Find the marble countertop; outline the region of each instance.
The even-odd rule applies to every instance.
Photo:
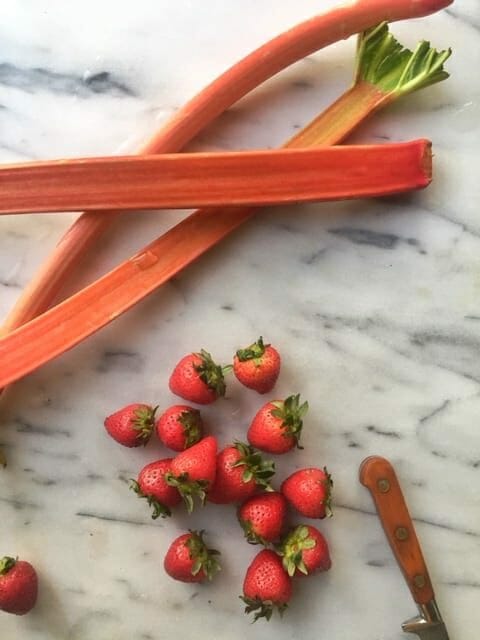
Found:
[[[407,197],[271,209],[259,215],[140,305],[77,348],[17,384],[1,402],[0,444],[10,465],[0,473],[0,555],[18,555],[35,563],[42,586],[36,610],[22,618],[0,614],[1,640],[161,640],[165,638],[238,640],[247,636],[266,639],[401,640],[400,624],[416,610],[384,537],[369,494],[357,481],[358,466],[366,455],[381,454],[393,460],[411,510],[452,640],[477,640],[480,627],[480,435],[480,235],[478,162],[479,124],[480,11],[477,0],[462,0],[437,16],[392,26],[392,31],[408,46],[425,37],[441,49],[452,45],[451,78],[380,113],[356,134],[355,141],[402,140],[426,136],[434,142],[435,178],[429,189]],[[334,478],[335,518],[319,525],[332,546],[333,569],[327,574],[299,584],[285,619],[251,626],[238,599],[245,569],[257,549],[243,543],[233,510],[208,507],[193,515],[155,523],[126,485],[144,464],[166,454],[155,442],[144,450],[126,450],[106,438],[102,418],[120,405],[138,400],[166,406],[174,400],[167,387],[169,371],[182,354],[204,347],[225,363],[236,349],[262,334],[282,351],[284,364],[276,395],[300,392],[310,403],[301,452],[277,459],[278,477],[303,465],[327,465]],[[3,6],[0,28],[0,161],[7,162],[130,151],[212,78],[262,42],[334,2],[307,0],[279,3],[274,0],[100,2],[16,0]],[[286,70],[218,120],[199,140],[197,147],[229,149],[277,146],[340,94],[350,82],[355,42],[351,39],[327,49]],[[73,215],[22,216],[0,218],[0,318],[5,316],[30,278],[72,221]],[[198,587],[173,582],[162,572],[163,557],[170,540],[188,527],[207,528],[212,545],[222,550],[224,569],[212,585]],[[96,255],[86,258],[78,287],[134,252],[186,214],[177,212],[128,214],[103,241]],[[242,436],[255,410],[266,400],[231,382],[226,399],[205,409],[206,420],[222,444]]]

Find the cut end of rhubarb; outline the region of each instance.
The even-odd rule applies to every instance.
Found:
[[[426,187],[429,185],[432,180],[432,167],[433,163],[432,144],[430,140],[424,140],[424,145],[422,149],[421,164],[424,176],[424,181],[421,186]]]

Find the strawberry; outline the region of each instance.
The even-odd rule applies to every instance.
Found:
[[[308,402],[300,403],[300,394],[290,396],[283,401],[273,401],[266,404],[257,412],[248,430],[247,437],[251,445],[261,450],[275,454],[286,453],[295,446],[301,448],[298,443],[303,423],[302,419],[308,409]]]
[[[294,576],[309,575],[316,571],[328,571],[331,567],[331,561],[327,542],[323,535],[315,527],[308,525],[299,525],[292,530],[281,543],[279,551],[283,558],[283,565],[289,576]]]
[[[38,591],[38,581],[37,574],[34,568],[30,563],[6,556],[0,559],[0,610],[17,615],[23,615],[29,612],[36,604]]]
[[[283,568],[281,558],[272,550],[262,550],[253,560],[247,570],[243,586],[243,594],[242,600],[246,603],[245,613],[255,612],[254,622],[263,616],[269,621],[275,607],[282,616],[292,596],[292,581]]]
[[[155,519],[160,516],[164,517],[172,515],[170,508],[178,505],[181,501],[181,497],[176,488],[167,484],[165,477],[166,473],[170,471],[172,461],[171,457],[153,462],[147,465],[141,470],[137,481],[132,480],[130,488],[136,492],[138,496],[147,500],[149,506],[153,508],[152,518]]]
[[[191,531],[180,536],[173,541],[168,550],[164,560],[164,566],[166,573],[176,580],[189,583],[199,583],[205,581],[206,579],[211,580],[216,572],[221,568],[216,557],[220,553],[216,550],[207,548],[203,540],[203,531]]]
[[[182,451],[195,444],[201,439],[203,431],[203,425],[199,410],[185,405],[174,405],[167,409],[160,417],[157,421],[156,426],[157,435],[165,446],[175,451]]]
[[[307,468],[298,470],[284,480],[281,486],[281,491],[288,501],[298,512],[307,517],[324,519],[323,518],[332,516],[331,498],[332,499],[331,493],[333,484],[331,477],[326,468],[322,469],[316,468]]]
[[[256,391],[261,394],[265,394],[273,389],[279,375],[281,362],[279,352],[269,344],[264,345],[262,336],[258,341],[245,348],[237,351],[233,363],[233,370],[236,377],[243,385]]]
[[[252,496],[258,486],[262,487],[267,490],[272,490],[268,481],[274,474],[274,464],[270,461],[263,460],[262,456],[250,446],[240,442],[236,442],[228,446],[218,453],[216,463],[216,478],[214,484],[208,493],[208,500],[213,503],[222,504],[240,502]]]
[[[185,502],[188,512],[191,513],[194,505],[193,499],[196,495],[204,505],[207,491],[215,483],[217,443],[213,436],[209,436],[177,455],[172,461],[170,470],[166,475],[166,480],[169,485],[177,488]]]
[[[247,541],[253,544],[260,543],[264,544],[276,541],[280,536],[284,525],[287,508],[287,504],[285,499],[281,493],[275,492],[270,492],[251,497],[244,502],[240,507],[238,511],[238,519],[244,531]]]
[[[210,354],[203,349],[198,353],[191,353],[182,358],[175,367],[169,381],[169,386],[172,393],[192,402],[199,404],[209,404],[213,402],[220,396],[224,396],[226,389],[224,374],[232,368],[230,367],[222,367],[214,362]]]
[[[104,422],[104,426],[112,438],[124,446],[129,447],[136,447],[147,444],[151,436],[154,424],[154,416],[157,409],[145,404],[134,403],[126,406],[107,417]]]

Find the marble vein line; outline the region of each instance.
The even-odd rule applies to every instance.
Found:
[[[474,382],[480,385],[480,378],[468,373],[439,362],[425,356],[424,359],[414,357],[414,355],[401,348],[395,347],[390,343],[386,343],[381,337],[371,334],[369,329],[377,327],[388,329],[396,329],[400,331],[404,331],[409,335],[411,343],[417,346],[424,346],[418,341],[421,340],[432,342],[434,334],[426,332],[414,332],[410,334],[403,328],[390,323],[369,317],[365,318],[360,318],[341,316],[315,312],[313,316],[329,323],[337,323],[343,326],[357,331],[366,335],[371,339],[388,349],[393,353],[403,357],[407,360],[417,365],[437,367],[440,370],[447,371],[466,379]],[[443,335],[439,340],[448,345],[454,341],[476,349],[480,348],[480,342],[474,339],[468,339],[461,336],[454,337],[450,340],[448,336]]]
[[[136,526],[140,526],[157,527],[160,525],[157,523],[140,521],[126,518],[121,518],[107,514],[96,513],[88,511],[77,511],[75,515],[82,518],[100,520],[114,523],[131,525]]]
[[[480,539],[480,531],[476,531],[468,529],[462,529],[448,524],[436,522],[428,519],[412,516],[413,522],[423,524],[452,532],[461,535],[469,536]],[[334,509],[340,509],[369,516],[374,516],[378,518],[378,514],[374,511],[361,508],[342,503],[334,503]]]
[[[16,88],[29,93],[33,93],[37,90],[44,90],[57,94],[74,95],[82,97],[88,97],[100,94],[106,94],[116,97],[132,97],[137,94],[131,87],[115,78],[109,72],[104,71],[91,75],[80,76],[73,74],[66,74],[39,67],[25,68],[5,62],[0,64],[0,85]]]

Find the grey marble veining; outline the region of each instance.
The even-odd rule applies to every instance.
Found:
[[[409,504],[452,639],[477,640],[480,626],[480,438],[477,425],[480,412],[480,242],[478,160],[480,86],[479,11],[477,0],[463,0],[438,15],[391,27],[406,45],[425,37],[441,48],[452,45],[451,78],[378,114],[352,138],[358,142],[431,137],[435,155],[435,181],[423,193],[386,199],[271,209],[262,213],[127,314],[78,347],[14,386],[1,402],[0,444],[10,463],[0,474],[0,554],[20,555],[35,563],[41,578],[41,593],[36,610],[22,619],[0,614],[1,640],[162,640],[168,637],[238,640],[244,636],[287,639],[328,637],[337,640],[401,640],[400,623],[416,611],[376,517],[370,496],[356,478],[361,459],[375,452],[393,459]],[[301,451],[276,459],[278,479],[302,465],[328,465],[335,482],[335,517],[319,524],[332,546],[333,569],[325,576],[299,582],[285,619],[250,626],[239,599],[245,568],[257,550],[243,542],[233,509],[210,506],[193,514],[155,523],[127,486],[145,463],[166,455],[155,441],[143,450],[125,450],[108,439],[102,426],[104,416],[120,405],[137,400],[166,406],[174,400],[166,385],[171,368],[182,354],[205,346],[219,361],[228,362],[234,350],[262,334],[280,348],[285,360],[275,395],[299,392],[310,402]],[[0,28],[0,158],[3,162],[130,151],[216,74],[268,38],[320,10],[314,0],[215,3],[202,1],[74,2],[17,0],[3,7]],[[352,75],[353,38],[314,55],[288,69],[236,105],[197,139],[191,147],[232,149],[277,146],[347,88]],[[70,215],[0,217],[0,316],[5,316],[24,286],[74,218]],[[162,571],[163,556],[171,539],[189,527],[207,528],[209,543],[222,551],[223,569],[213,585],[195,586],[172,582]],[[127,214],[86,261],[76,287],[101,274],[179,220],[185,213]],[[230,382],[226,399],[201,411],[222,445],[243,436],[255,411],[265,400]]]

